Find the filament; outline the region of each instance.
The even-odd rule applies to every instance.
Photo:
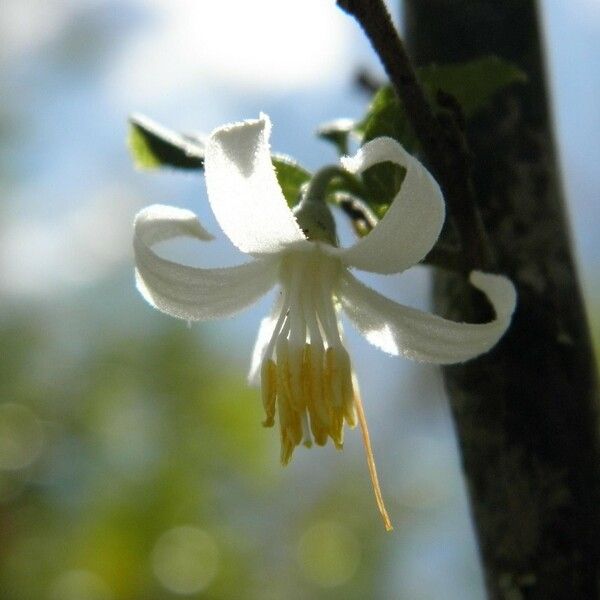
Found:
[[[366,419],[357,383],[353,376],[354,391],[355,390],[354,398],[365,451],[368,468],[374,493],[378,510],[383,520],[386,531],[393,531],[393,526],[385,506],[378,478],[376,466]]]

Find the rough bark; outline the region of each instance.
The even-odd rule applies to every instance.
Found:
[[[530,77],[527,86],[515,86],[503,93],[492,107],[467,127],[467,138],[472,152],[475,192],[498,270],[512,278],[520,296],[512,327],[498,347],[480,359],[444,369],[445,382],[452,406],[489,595],[493,600],[599,599],[600,539],[600,466],[598,416],[598,392],[595,363],[575,268],[552,135],[544,74],[543,53],[535,2],[528,0],[405,0],[404,7],[409,51],[417,64],[463,61],[492,53],[519,64]],[[455,319],[471,319],[481,310],[460,276],[436,273],[434,296],[439,312]]]

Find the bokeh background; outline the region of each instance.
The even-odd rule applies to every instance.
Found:
[[[125,145],[127,114],[138,110],[175,129],[207,132],[217,125],[267,112],[274,122],[273,147],[312,169],[336,159],[332,149],[312,135],[318,124],[339,117],[359,118],[369,100],[352,82],[359,66],[381,74],[377,61],[355,24],[327,0],[274,0],[199,2],[188,0],[4,0],[0,5],[0,451],[0,599],[7,600],[166,600],[174,598],[257,599],[353,598],[482,600],[483,590],[453,434],[439,371],[382,355],[348,330],[349,345],[361,384],[385,496],[396,530],[386,535],[375,508],[358,431],[348,433],[345,450],[299,448],[289,468],[280,468],[277,432],[263,429],[259,396],[244,380],[258,322],[270,307],[271,297],[233,320],[187,326],[150,309],[133,288],[131,222],[136,211],[149,203],[169,203],[194,209],[210,231],[219,232],[207,205],[202,176],[171,172],[141,173],[134,170]],[[596,0],[549,0],[542,3],[558,139],[585,294],[591,319],[600,303],[599,273],[600,125],[600,3]],[[394,298],[427,308],[428,276],[418,268],[400,278],[371,277],[367,281]],[[202,265],[233,265],[242,258],[222,236],[199,252],[196,247],[173,243],[168,253]]]

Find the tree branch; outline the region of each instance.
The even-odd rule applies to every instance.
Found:
[[[427,100],[411,63],[382,0],[337,0],[338,6],[356,19],[363,29],[380,59],[398,96],[404,104],[409,120],[422,147],[428,164],[443,190],[449,210],[449,215],[459,236],[467,268],[493,269],[493,259],[486,241],[486,236],[477,207],[471,179],[471,161],[463,133],[455,119],[449,118],[442,120],[436,116]]]
[[[571,250],[547,104],[536,0],[404,0],[408,42],[419,64],[461,62],[492,53],[515,64],[528,74],[529,85],[506,89],[491,108],[469,122],[465,133],[450,98],[438,98],[446,110],[436,116],[425,100],[403,46],[381,0],[338,0],[338,5],[355,17],[361,24],[382,61],[424,150],[425,158],[441,186],[469,265],[489,268],[490,262],[479,214],[485,222],[498,268],[514,281],[520,300],[508,333],[490,353],[469,362],[444,368],[444,376],[459,442],[490,600],[529,600],[600,599],[600,481],[599,394],[595,363]],[[455,320],[471,320],[468,309],[472,292],[462,276],[437,269],[434,279],[434,297],[440,314]],[[469,155],[464,135],[475,152]]]
[[[466,62],[491,53],[527,72],[528,85],[507,87],[488,108],[467,123],[466,134],[473,153],[473,178],[480,212],[485,223],[499,270],[509,276],[517,287],[519,300],[510,330],[492,352],[467,363],[444,368],[444,376],[458,437],[490,600],[531,600],[600,599],[600,450],[596,369],[572,255],[546,93],[543,51],[536,0],[403,0],[407,43],[417,64]],[[463,278],[438,269],[434,275],[434,301],[442,316],[463,320],[470,292]]]

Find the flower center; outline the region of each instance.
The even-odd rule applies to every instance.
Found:
[[[338,260],[322,252],[316,242],[310,250],[291,253],[283,259],[280,276],[283,294],[279,318],[261,365],[262,396],[266,417],[263,425],[273,427],[277,411],[281,438],[281,460],[284,465],[288,463],[296,446],[302,443],[309,448],[313,442],[324,446],[330,437],[337,448],[342,448],[344,421],[352,427],[356,425],[355,396],[350,359],[341,339],[338,319],[334,303],[334,289],[342,267]]]

